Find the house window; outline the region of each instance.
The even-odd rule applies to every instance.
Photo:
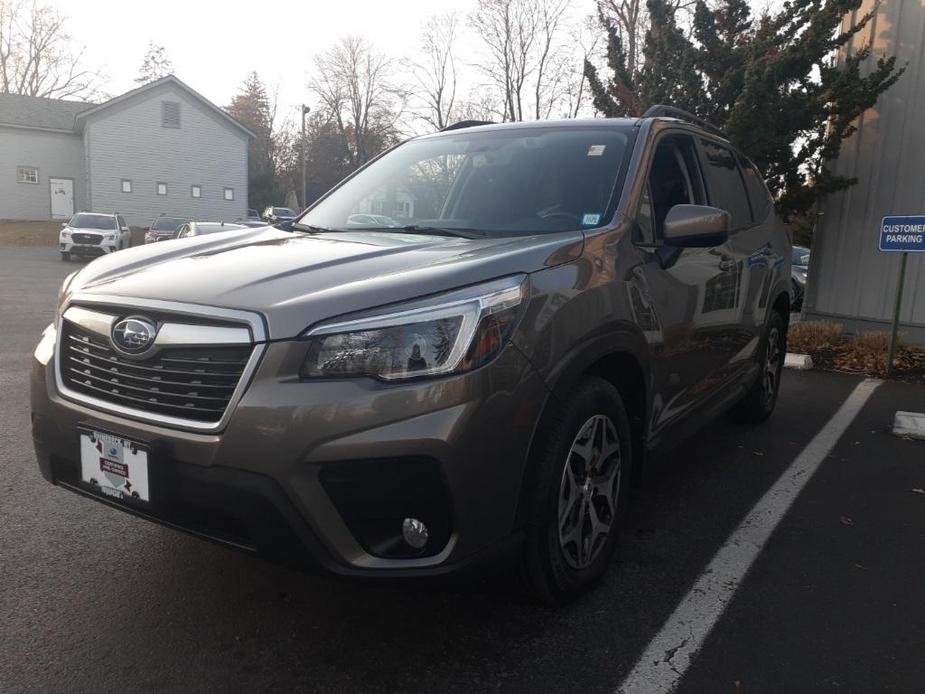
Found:
[[[192,198],[201,198],[201,186],[196,184],[191,186],[191,194]]]
[[[234,201],[234,188],[224,187],[224,199],[227,201]]]
[[[39,183],[38,176],[38,168],[27,166],[17,166],[17,180],[20,183],[35,184]]]
[[[121,189],[123,193],[132,193],[132,181],[129,179],[121,179]]]
[[[162,196],[166,196],[168,193],[168,188],[167,183],[163,182],[157,182],[156,187],[157,195]]]
[[[162,127],[169,128],[180,128],[180,103],[171,101],[161,101],[162,121]]]

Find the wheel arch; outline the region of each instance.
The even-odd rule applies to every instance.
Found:
[[[534,429],[527,455],[516,517],[518,528],[523,524],[527,511],[525,502],[529,497],[532,487],[531,473],[536,447],[544,444],[545,423],[555,408],[585,376],[595,376],[610,382],[619,391],[629,416],[632,433],[633,477],[635,483],[641,482],[646,454],[646,437],[652,398],[651,374],[648,345],[640,330],[634,326],[614,326],[588,339],[579,346],[571,350],[547,379],[550,391]]]

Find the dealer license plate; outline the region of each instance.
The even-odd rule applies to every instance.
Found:
[[[148,454],[142,445],[112,434],[93,431],[82,431],[80,435],[81,459],[81,480],[94,487],[102,494],[120,500],[150,501],[148,473]]]

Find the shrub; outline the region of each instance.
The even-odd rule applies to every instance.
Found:
[[[862,372],[874,375],[883,375],[886,370],[886,359],[889,346],[889,335],[885,332],[868,332],[860,335],[848,343],[841,354],[835,358],[835,366],[846,371]],[[902,344],[897,342],[897,357],[903,350]]]
[[[800,353],[808,353],[832,351],[838,348],[842,342],[843,332],[843,325],[828,321],[804,321],[792,324],[789,329],[788,338],[788,351]]]

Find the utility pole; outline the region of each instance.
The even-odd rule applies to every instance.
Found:
[[[303,211],[307,206],[306,159],[306,116],[310,111],[310,107],[302,104],[301,109],[302,120],[301,121],[301,164],[302,186],[301,206]]]

